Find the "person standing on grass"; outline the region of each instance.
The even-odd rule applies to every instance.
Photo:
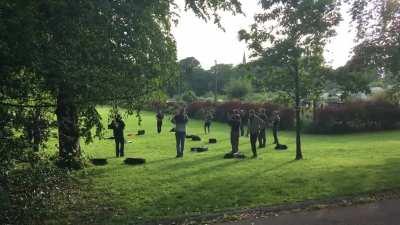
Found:
[[[241,136],[244,136],[245,132],[245,126],[247,125],[248,121],[247,115],[246,111],[242,109],[241,111],[240,109],[240,116],[241,120],[240,131]]]
[[[184,147],[186,135],[186,124],[187,124],[189,120],[184,108],[183,108],[179,110],[178,111],[171,121],[174,125],[175,123],[175,130],[176,142],[177,158],[183,157]]]
[[[264,126],[264,121],[256,115],[255,111],[253,109],[249,111],[248,128],[248,132],[250,135],[250,139],[251,147],[253,154],[253,158],[256,158],[257,156],[257,152],[256,147],[257,141],[261,127]]]
[[[160,110],[159,109],[156,115],[157,123],[157,132],[160,133],[161,133],[162,125],[164,117],[164,115],[162,111]]]
[[[113,129],[113,133],[116,147],[115,146],[116,152],[116,157],[124,157],[124,143],[125,141],[124,136],[124,132],[125,124],[122,119],[121,115],[118,114],[116,117],[109,126],[109,128]]]
[[[265,148],[266,146],[266,133],[267,119],[268,119],[266,114],[265,109],[263,109],[263,108],[259,110],[259,115],[258,113],[259,118],[263,120],[264,122],[262,126],[261,125],[259,135],[258,139],[259,143],[259,148]]]
[[[272,128],[274,140],[274,144],[279,145],[278,134],[277,135],[280,123],[280,118],[279,111],[274,111],[273,113]]]
[[[205,134],[210,133],[210,128],[213,117],[211,112],[210,111],[206,111],[205,113],[204,124],[204,130]]]
[[[232,154],[238,153],[239,149],[238,148],[239,144],[240,128],[241,123],[240,114],[234,112],[233,114],[228,113],[228,124],[230,125],[231,129],[230,137],[232,150]]]

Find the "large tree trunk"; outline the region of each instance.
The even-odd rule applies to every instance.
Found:
[[[78,169],[82,167],[81,158],[81,152],[79,138],[78,110],[76,105],[67,96],[60,93],[57,98],[57,109],[56,111],[58,127],[59,139],[59,156],[60,160],[59,162],[60,166],[65,167],[72,169]]]
[[[296,124],[296,160],[299,160],[303,158],[302,154],[301,145],[301,125],[300,104],[300,100],[299,73],[297,65],[295,67],[295,104],[296,110],[295,108]]]

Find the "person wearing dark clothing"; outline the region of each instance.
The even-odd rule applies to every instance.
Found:
[[[207,112],[204,119],[204,130],[205,134],[210,133],[210,129],[211,123],[213,118],[211,112]]]
[[[266,132],[267,116],[265,112],[265,109],[261,109],[258,115],[260,119],[262,119],[264,122],[262,126],[261,125],[259,135],[258,139],[259,143],[259,148],[265,148],[266,146]]]
[[[254,110],[250,110],[249,112],[248,127],[248,132],[250,135],[251,148],[253,153],[253,158],[257,157],[257,153],[256,148],[257,141],[259,134],[260,129],[263,125],[264,127],[264,121],[256,115]]]
[[[272,128],[274,140],[274,144],[275,144],[279,145],[278,134],[277,135],[278,131],[280,122],[280,116],[278,111],[274,111],[273,115]]]
[[[240,150],[238,149],[239,143],[240,127],[241,123],[240,116],[239,114],[234,114],[232,115],[228,115],[228,124],[229,124],[231,128],[230,139],[231,139],[232,153],[233,154],[237,153]]]
[[[245,132],[245,126],[246,126],[248,122],[248,118],[247,114],[245,110],[240,110],[240,115],[241,121],[240,130],[241,136],[244,136]]]
[[[117,115],[116,119],[113,120],[109,127],[112,129],[113,129],[113,133],[116,147],[116,157],[124,157],[124,143],[125,141],[124,136],[124,132],[125,124],[122,120],[121,116],[119,115]]]
[[[156,116],[157,122],[157,132],[160,133],[161,133],[162,125],[164,117],[164,116],[163,112],[159,110]]]
[[[187,125],[189,119],[185,112],[185,109],[181,109],[172,119],[171,122],[176,125],[175,129],[176,143],[177,158],[183,157],[184,147],[186,135],[186,123]]]

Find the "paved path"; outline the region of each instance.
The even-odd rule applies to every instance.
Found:
[[[219,225],[400,225],[400,199],[394,200],[384,200],[373,203],[365,204],[361,205],[338,208],[324,209],[316,211],[284,214],[280,216],[264,218],[247,219],[242,221],[223,223]]]

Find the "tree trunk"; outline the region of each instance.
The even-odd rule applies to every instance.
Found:
[[[75,104],[71,100],[71,99],[61,93],[57,98],[57,109],[56,111],[58,127],[59,139],[59,159],[60,157],[59,166],[74,169],[78,169],[82,167],[81,158],[81,152],[79,138],[78,110]]]
[[[295,108],[296,124],[296,160],[300,160],[304,157],[302,155],[301,144],[301,134],[300,136],[301,130],[301,126],[300,105],[300,99],[299,74],[298,67],[299,66],[295,65],[295,104],[296,110]]]

